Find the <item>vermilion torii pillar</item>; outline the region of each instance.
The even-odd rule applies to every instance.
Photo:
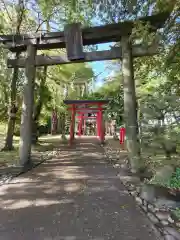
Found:
[[[75,106],[73,103],[72,108],[71,120],[70,129],[70,144],[71,144],[74,138],[74,133],[75,119]]]
[[[86,118],[92,118],[97,119],[97,134],[99,138],[101,143],[104,143],[104,136],[103,117],[103,112],[104,108],[101,107],[109,102],[109,100],[64,100],[64,103],[71,106],[68,110],[72,111],[71,112],[71,116],[70,135],[70,143],[71,145],[74,139],[74,129],[76,113],[79,113],[80,115],[78,117],[80,121],[79,120],[78,131],[78,135],[81,136],[83,123],[83,121],[84,123]],[[86,114],[84,113],[94,113],[98,114],[94,117],[83,116]],[[96,108],[91,107],[93,106],[96,106]],[[83,105],[86,104],[86,106]]]
[[[75,116],[79,119],[78,128],[78,136],[81,136],[82,134],[82,130],[84,124],[84,128],[83,135],[85,132],[85,119],[96,119],[96,117],[83,116],[85,115],[82,113],[81,112],[79,116]]]
[[[102,105],[100,104],[98,104],[99,109],[98,116],[98,120],[97,124],[98,124],[99,133],[98,133],[101,143],[105,142],[104,141],[104,133],[103,124],[103,120]]]
[[[81,136],[82,134],[83,123],[84,121],[83,122],[84,118],[83,120],[84,115],[82,112],[80,115],[80,120],[78,126],[78,136]]]
[[[96,127],[97,133],[97,137],[100,137],[100,132],[99,119],[99,113],[98,111],[96,118],[97,122]]]

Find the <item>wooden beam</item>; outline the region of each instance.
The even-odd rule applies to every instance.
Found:
[[[80,117],[82,116],[76,116],[76,118],[91,119],[96,119],[98,117],[94,116],[89,116],[91,117],[87,116]]]
[[[67,55],[68,59],[72,61],[75,60],[85,59],[84,58],[83,48],[82,33],[81,26],[79,23],[75,23],[73,24],[69,24],[65,26],[64,31],[65,40]]]
[[[114,47],[110,50],[100,51],[88,52],[84,52],[84,59],[82,59],[74,61],[70,61],[67,57],[66,55],[56,56],[46,56],[40,55],[36,56],[36,61],[35,65],[38,66],[46,66],[62,64],[75,63],[82,62],[86,62],[99,61],[117,59],[121,59],[122,57],[122,52],[121,48],[117,47]],[[153,45],[152,46],[148,46],[134,45],[132,50],[133,54],[133,57],[151,56],[152,55],[157,54],[157,46]],[[20,58],[19,60],[13,59],[9,59],[7,60],[7,64],[8,68],[12,68],[17,65],[20,68],[25,68],[26,58]]]
[[[109,100],[107,99],[101,99],[97,100],[63,100],[64,104],[69,105],[67,106],[71,106],[75,105],[75,107],[83,106],[86,107],[94,105],[94,106],[97,105],[101,105],[99,106],[106,104],[110,103],[109,102]]]
[[[75,108],[76,113],[85,112],[89,112],[90,113],[99,111],[99,108]],[[72,111],[74,109],[72,108],[68,108],[68,111]],[[106,108],[102,108],[102,110],[106,110]]]
[[[39,34],[35,34],[27,35],[29,34],[21,35],[0,35],[0,43],[2,43],[13,52],[20,51],[25,51],[30,40],[36,40],[35,45],[37,49],[46,49],[65,48],[65,43],[64,32],[54,32],[50,33],[46,33],[41,35]],[[126,21],[118,23],[105,25],[106,26],[91,27],[82,29],[83,45],[88,45],[101,43],[112,42],[116,42],[120,40],[123,35],[131,34],[132,29],[134,26],[134,21]],[[137,19],[136,21],[141,21],[145,24],[149,23],[151,27],[150,31],[155,31],[159,28],[161,28],[166,20],[170,14],[169,12],[164,12],[159,14],[145,17]]]

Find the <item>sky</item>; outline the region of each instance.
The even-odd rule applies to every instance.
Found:
[[[111,61],[100,61],[96,62],[92,62],[88,64],[92,67],[92,68],[94,72],[95,76],[97,76],[98,74],[96,85],[95,83],[95,87],[99,87],[102,86],[103,83],[105,78],[109,76],[113,75],[113,69],[108,66],[108,63]],[[98,46],[98,50],[100,51],[104,50],[108,50],[111,48],[109,47],[113,45],[113,43],[106,43],[102,44],[99,44]]]
[[[103,85],[104,79],[113,74],[113,69],[110,69],[108,65],[108,64],[110,61],[98,61],[89,63],[93,70],[96,77],[98,74],[97,80],[94,87],[97,88],[101,87]],[[113,45],[113,43],[105,43],[103,44],[98,44],[98,49],[99,51],[108,50],[111,48],[109,47]],[[91,20],[94,26],[102,25],[101,19],[95,18]]]

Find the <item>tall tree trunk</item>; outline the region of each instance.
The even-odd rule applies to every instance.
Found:
[[[17,66],[15,66],[14,69],[13,75],[11,83],[10,100],[10,106],[9,110],[8,127],[7,132],[4,149],[2,150],[13,150],[13,138],[15,125],[16,115],[17,110],[15,105],[16,103],[16,99],[17,87],[16,87],[18,76],[18,72],[19,70]],[[16,55],[16,59],[19,59],[20,53],[21,52],[17,52]]]
[[[17,86],[18,74],[19,70],[17,66],[15,66],[11,83],[10,98],[10,104],[9,111],[8,126],[7,133],[5,143],[3,150],[13,150],[13,138],[15,125],[16,115],[16,100]],[[17,35],[20,34],[20,28],[23,20],[24,14],[24,8],[25,8],[24,4],[24,0],[19,0],[16,9],[17,15],[17,22],[15,34]],[[18,60],[20,56],[20,52],[17,52],[16,55],[16,59]]]
[[[137,109],[138,121],[138,128],[139,126],[138,133],[139,137],[140,151],[142,150],[142,136],[143,138],[142,131],[142,123],[143,115],[141,109],[140,102],[139,100],[139,104],[137,105],[139,105],[139,109]]]
[[[133,68],[133,61],[131,44],[128,36],[123,36],[121,40],[122,48],[122,67],[124,86],[124,114],[125,120],[127,149],[128,151],[128,156],[130,163],[131,167],[131,171],[135,173],[139,172],[140,168],[142,167],[141,163],[139,146],[138,137],[138,133],[137,112],[137,105],[135,87]]]
[[[61,136],[62,140],[66,140],[66,115],[63,111],[61,114],[63,114],[61,116],[61,120],[62,134]]]
[[[40,88],[39,95],[39,100],[36,105],[34,109],[32,123],[32,144],[37,144],[39,135],[38,130],[38,123],[42,108],[43,104],[43,89],[45,85],[47,73],[47,66],[44,66],[43,70],[43,74],[41,75],[40,73],[40,83],[39,90]],[[48,18],[46,22],[46,27],[48,32],[50,31],[50,27],[49,20]],[[42,29],[42,24],[39,24],[39,26],[37,30],[35,31],[37,32]]]
[[[43,90],[45,85],[47,73],[47,66],[44,66],[43,70],[43,74],[41,75],[40,76],[39,96],[39,99],[34,109],[33,117],[32,128],[32,144],[36,144],[38,140],[38,123],[42,108],[43,104]]]

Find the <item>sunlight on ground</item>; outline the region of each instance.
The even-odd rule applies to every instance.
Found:
[[[50,170],[52,176],[54,177],[58,177],[64,180],[68,179],[71,180],[76,179],[81,177],[82,178],[88,178],[88,175],[80,171],[81,169],[80,167],[74,166],[68,166],[69,163],[70,164],[73,162],[69,161],[67,164],[66,162],[66,168],[63,167],[65,166],[56,166],[56,164],[55,163],[55,167],[52,167],[50,162],[49,161],[46,163],[44,163],[44,167],[47,163],[48,170]],[[49,175],[49,172],[42,172],[38,174],[38,176],[43,177]],[[67,165],[68,167],[67,169]]]
[[[7,165],[18,164],[19,160],[19,140],[20,138],[16,136],[13,137],[13,142],[14,150],[12,151],[4,151],[0,152],[0,169],[6,167]],[[32,146],[32,153],[35,153],[47,151],[52,151],[55,146],[56,148],[59,144],[61,140],[61,135],[51,136],[53,135],[47,135],[39,138],[39,142],[36,146]],[[4,146],[6,133],[7,129],[7,125],[3,123],[0,123],[0,148],[1,150]]]
[[[55,135],[47,134],[49,135],[41,136],[39,139],[43,141],[43,140],[47,140],[56,139],[60,140],[62,135],[58,134],[59,135]],[[66,138],[69,138],[69,135],[66,135]]]
[[[0,208],[3,209],[17,209],[26,208],[32,206],[47,206],[51,205],[58,204],[72,203],[73,201],[67,198],[59,200],[57,199],[52,199],[55,194],[56,196],[57,192],[66,192],[67,194],[77,192],[81,189],[82,189],[83,185],[81,182],[69,182],[61,184],[56,182],[60,179],[63,180],[59,177],[55,178],[53,181],[51,176],[49,180],[49,181],[44,182],[44,178],[40,178],[32,177],[32,179],[26,178],[21,178],[12,180],[12,182],[8,184],[0,186],[0,203],[1,201]],[[9,199],[3,198],[10,192],[14,193],[11,195],[12,199]]]
[[[90,177],[83,171],[82,167],[76,166],[70,166],[73,162],[72,157],[75,153],[76,160],[78,157],[76,151],[66,152],[68,151],[62,151],[60,156],[57,156],[49,160],[43,164],[43,168],[41,172],[32,171],[31,177],[26,177],[22,176],[14,179],[8,184],[0,186],[0,201],[1,203],[0,208],[5,209],[20,209],[29,207],[34,206],[46,206],[58,204],[71,203],[72,201],[68,199],[60,199],[62,200],[53,199],[56,194],[61,192],[65,192],[66,194],[70,194],[81,191],[84,187],[84,180]],[[13,192],[12,199],[6,199],[5,197],[9,192]],[[64,162],[65,166],[60,164]],[[75,178],[78,181],[74,182]]]
[[[98,159],[99,158],[101,158],[101,155],[98,153],[83,153],[83,156],[87,156],[88,157],[89,156],[94,157]]]
[[[25,199],[20,199],[20,201],[14,200],[4,200],[1,205],[0,208],[3,209],[12,210],[16,209],[20,209],[35,206],[33,207],[48,206],[58,204],[58,206],[62,204],[73,203],[74,201],[69,199],[55,200],[43,199],[44,198],[40,199],[33,200]]]

